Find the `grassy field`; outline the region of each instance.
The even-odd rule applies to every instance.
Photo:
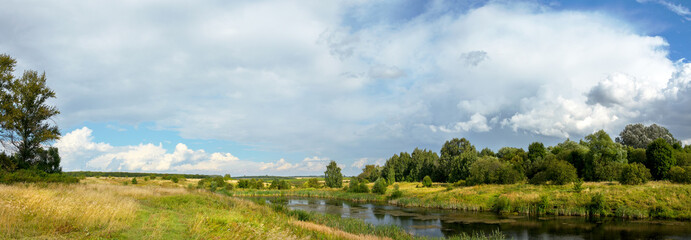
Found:
[[[605,215],[629,218],[664,218],[686,220],[691,219],[691,185],[676,184],[658,181],[636,186],[622,185],[615,182],[584,183],[580,192],[574,191],[574,187],[570,184],[561,186],[521,184],[503,185],[482,185],[466,187],[447,188],[439,184],[430,188],[418,188],[419,183],[398,183],[403,194],[400,198],[388,200],[386,195],[365,194],[359,193],[348,193],[338,189],[296,189],[279,191],[275,190],[238,190],[227,193],[234,196],[290,196],[332,198],[360,201],[387,201],[392,204],[403,206],[408,206],[453,209],[476,211],[496,211],[505,214],[537,214],[579,216],[588,216],[593,196],[602,194],[604,201]],[[393,189],[390,185],[387,194],[388,196]]]
[[[131,178],[102,177],[84,179],[78,184],[24,184],[0,185],[0,238],[5,239],[416,239],[395,226],[373,226],[357,219],[345,219],[335,216],[291,210],[277,205],[263,205],[232,197],[190,188],[197,180],[190,179],[176,183],[165,180],[147,180],[139,179],[136,185],[131,183]],[[499,234],[495,234],[491,239],[504,238]],[[458,238],[469,239],[469,235]]]

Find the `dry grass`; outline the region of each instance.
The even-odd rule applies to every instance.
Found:
[[[292,224],[303,228],[324,233],[329,235],[343,239],[356,240],[373,240],[392,239],[390,238],[384,238],[376,236],[368,235],[361,235],[363,234],[358,235],[350,233],[337,229],[326,226],[304,221],[293,221]]]
[[[40,186],[33,184],[26,185],[0,185],[0,237],[7,238],[30,237],[39,237],[43,235],[64,234],[68,235],[72,232],[79,232],[107,237],[111,234],[126,228],[135,216],[139,206],[136,200],[146,197],[184,193],[185,189],[175,189],[155,187],[138,187],[101,184],[73,184],[69,185],[53,184],[47,186]]]

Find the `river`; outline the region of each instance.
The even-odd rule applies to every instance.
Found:
[[[488,233],[498,229],[510,239],[607,239],[613,240],[620,239],[691,239],[691,221],[643,220],[627,220],[614,218],[594,219],[589,219],[582,217],[553,217],[503,216],[488,212],[474,212],[466,211],[393,206],[383,203],[360,203],[342,200],[298,198],[255,198],[255,200],[287,205],[291,209],[297,209],[338,215],[342,217],[358,218],[375,225],[388,224],[398,225],[408,232],[414,235],[437,237],[446,237],[464,233],[471,234],[475,232]]]

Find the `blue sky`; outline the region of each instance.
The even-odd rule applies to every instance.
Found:
[[[57,97],[53,102],[62,112],[55,120],[64,136],[57,142],[65,170],[168,172],[245,175],[319,175],[331,159],[337,161],[347,175],[357,174],[365,164],[381,164],[392,154],[420,147],[438,151],[446,139],[466,137],[478,148],[523,147],[537,140],[551,146],[568,138],[577,139],[602,128],[614,137],[629,123],[660,124],[670,129],[677,139],[691,143],[691,109],[689,89],[691,80],[691,12],[687,1],[646,0],[610,1],[265,1],[242,2],[130,1],[119,2],[103,1],[5,1],[0,12],[0,51],[18,59],[18,76],[25,69],[44,70]]]

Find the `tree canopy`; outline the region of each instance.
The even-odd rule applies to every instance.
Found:
[[[631,146],[635,148],[646,148],[650,143],[659,138],[661,138],[668,142],[671,145],[680,142],[674,138],[667,128],[660,126],[656,124],[651,124],[650,126],[646,126],[640,123],[635,124],[630,124],[625,127],[616,139],[616,142],[627,146]]]
[[[341,188],[342,186],[342,182],[343,176],[341,173],[341,169],[337,164],[335,161],[331,161],[327,167],[325,173],[325,184],[327,187],[334,188]]]

